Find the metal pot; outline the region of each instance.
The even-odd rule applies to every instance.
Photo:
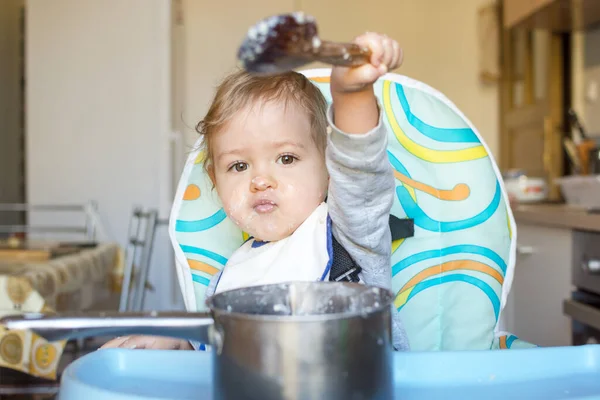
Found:
[[[94,316],[84,315],[45,316],[32,314],[6,318],[0,322],[9,329],[29,329],[51,341],[93,336],[140,334],[167,336],[199,341],[213,346],[215,399],[393,399],[391,316],[392,293],[386,290],[354,283],[328,282],[278,284],[238,289],[217,294],[207,301],[211,313],[102,313]]]

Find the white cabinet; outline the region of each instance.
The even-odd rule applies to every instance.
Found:
[[[523,224],[518,224],[518,239],[517,258],[513,283],[505,311],[504,318],[507,330],[528,342],[542,346],[563,346],[571,344],[571,331],[570,320],[562,313],[562,301],[570,296],[571,290],[571,268],[572,234],[571,230],[553,228]]]

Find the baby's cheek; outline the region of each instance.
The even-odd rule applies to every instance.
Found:
[[[234,190],[228,198],[227,196],[228,200],[224,205],[225,210],[228,216],[239,226],[243,224],[244,214],[244,206],[247,199],[247,195],[243,193],[240,193]]]
[[[228,217],[238,226],[242,225],[241,224],[239,216],[234,213],[230,212],[227,212]]]
[[[287,194],[292,194],[296,192],[296,187],[298,186],[292,183],[287,183],[286,186],[286,190]]]
[[[287,183],[285,187],[285,198],[292,199],[296,202],[306,198],[307,194],[307,188],[311,187],[302,183],[304,182],[294,182],[292,183]]]
[[[228,215],[233,222],[241,229],[252,236],[256,236],[257,233],[255,228],[255,222],[254,220],[257,214],[253,213],[248,213],[239,211],[234,213],[228,212]]]

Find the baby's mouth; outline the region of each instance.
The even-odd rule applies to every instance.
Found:
[[[276,203],[270,200],[265,199],[261,199],[261,200],[256,201],[253,206],[253,208],[257,213],[262,214],[267,214],[273,211],[274,211],[277,206]]]

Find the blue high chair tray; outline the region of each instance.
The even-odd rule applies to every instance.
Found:
[[[600,399],[600,346],[591,345],[576,347],[527,349],[507,351],[424,352],[394,353],[396,393],[397,399],[556,399]],[[205,352],[133,350],[112,349],[98,351],[81,358],[69,366],[62,378],[59,400],[88,400],[210,399],[213,389],[211,383],[211,355]]]

